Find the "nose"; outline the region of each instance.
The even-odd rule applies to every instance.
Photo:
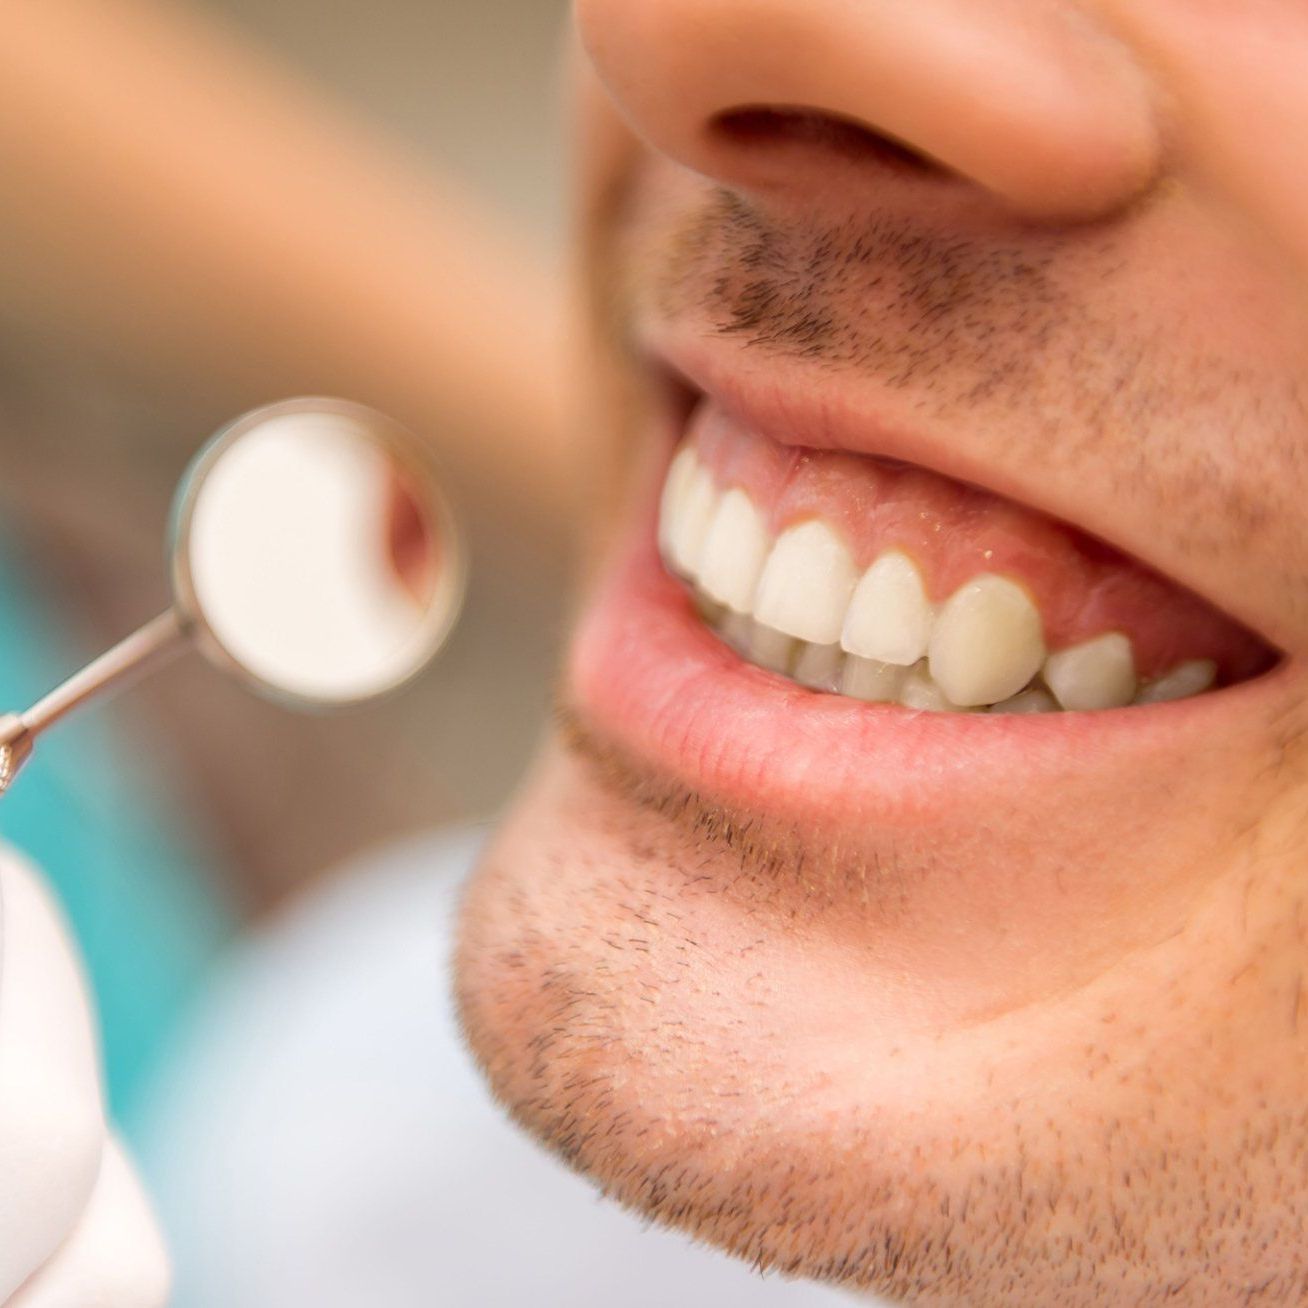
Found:
[[[1147,185],[1159,165],[1160,141],[1148,80],[1130,52],[1084,10],[1061,0],[577,0],[578,28],[601,79],[638,135],[661,152],[734,188],[811,194],[821,161],[855,132],[993,194],[1010,211],[1045,222],[1099,217],[1125,205]],[[795,142],[797,124],[807,148],[778,148]]]

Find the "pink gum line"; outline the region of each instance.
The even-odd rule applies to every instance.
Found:
[[[1112,548],[1059,521],[979,489],[926,470],[846,453],[784,447],[746,430],[721,410],[705,405],[692,420],[689,436],[720,488],[742,487],[762,513],[774,536],[798,521],[819,516],[844,536],[860,568],[888,549],[901,549],[917,563],[932,601],[940,602],[976,575],[992,571],[1025,585],[1042,613],[1047,646],[1057,650],[1109,631],[1122,631],[1132,639],[1138,676],[1155,677],[1187,659],[1210,658],[1218,662],[1220,681],[1239,680],[1264,669],[1272,659],[1264,642],[1201,599]]]

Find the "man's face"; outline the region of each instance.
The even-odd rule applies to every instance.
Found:
[[[1308,13],[1291,0],[587,0],[580,6],[585,203],[595,318],[594,418],[618,470],[563,685],[560,725],[468,894],[458,981],[469,1035],[496,1089],[518,1119],[624,1203],[767,1266],[929,1304],[1289,1303],[1308,1295],[1308,985],[1303,860],[1308,774],[1303,653],[1308,651],[1308,200],[1299,191]]]

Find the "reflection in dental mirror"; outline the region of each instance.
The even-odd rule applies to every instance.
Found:
[[[313,409],[259,415],[251,426],[234,428],[184,487],[178,520],[175,559],[178,599],[200,630],[202,646],[211,646],[257,684],[277,694],[324,703],[350,702],[374,696],[407,679],[430,655],[435,625],[446,625],[448,603],[437,604],[438,590],[454,581],[439,519],[414,486],[418,470],[402,461],[402,448],[380,437],[376,417],[340,410]]]
[[[175,497],[171,549],[174,606],[24,712],[0,716],[0,793],[30,752],[35,736],[85,701],[195,642],[208,658],[263,694],[301,706],[339,706],[374,698],[411,679],[439,649],[457,617],[465,579],[460,539],[425,452],[406,431],[369,409],[335,400],[301,398],[248,413],[213,438],[191,465]]]

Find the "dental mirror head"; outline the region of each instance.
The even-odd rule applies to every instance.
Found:
[[[337,707],[373,699],[412,679],[442,646],[456,618],[463,590],[462,554],[451,516],[424,451],[404,429],[372,410],[335,400],[306,399],[283,402],[245,414],[210,440],[187,471],[175,499],[170,555],[176,609],[208,659],[270,698],[304,707]]]
[[[383,696],[414,678],[442,647],[458,616],[466,577],[461,537],[425,450],[407,431],[375,411],[336,399],[306,398],[275,403],[242,416],[211,439],[191,464],[174,499],[169,549],[174,605],[25,711],[0,715],[0,794],[7,788],[39,733],[88,700],[133,679],[152,666],[194,644],[213,663],[266,697],[300,708],[339,708]]]

